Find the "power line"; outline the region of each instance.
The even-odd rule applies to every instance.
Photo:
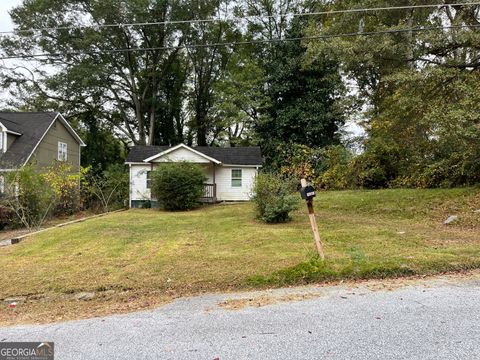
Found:
[[[0,35],[14,34],[46,31],[67,30],[83,29],[88,28],[98,29],[102,28],[123,27],[151,26],[158,25],[210,23],[214,22],[229,21],[239,21],[259,18],[270,19],[268,18],[291,17],[316,16],[321,15],[343,14],[348,13],[370,12],[379,11],[401,10],[453,6],[463,6],[480,5],[480,2],[459,3],[445,4],[411,5],[402,6],[384,7],[349,9],[302,13],[287,13],[275,15],[256,15],[244,17],[236,17],[220,19],[220,18],[189,20],[178,20],[154,22],[124,23],[89,25],[85,25],[58,27],[33,28],[29,29],[21,29],[10,31],[1,31]]]
[[[458,29],[465,28],[479,28],[480,25],[454,25],[450,26],[443,26],[421,27],[378,31],[349,33],[309,36],[299,37],[279,39],[251,40],[232,42],[222,42],[206,44],[197,44],[177,46],[140,48],[128,48],[114,49],[73,51],[60,53],[43,53],[24,55],[0,56],[0,60],[25,59],[29,59],[43,57],[58,57],[72,55],[99,55],[105,53],[140,52],[144,52],[162,50],[173,50],[197,48],[202,48],[254,44],[271,43],[307,40],[307,41],[333,38],[346,37],[368,36],[390,34],[410,32],[416,32],[440,30]]]

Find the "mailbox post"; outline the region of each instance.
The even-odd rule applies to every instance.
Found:
[[[302,178],[301,181],[301,188],[300,192],[303,199],[306,201],[307,205],[310,222],[316,246],[318,253],[322,260],[325,258],[322,244],[316,221],[313,205],[313,199],[315,196],[315,190],[312,186],[308,185],[306,179]]]

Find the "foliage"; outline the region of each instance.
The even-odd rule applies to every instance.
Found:
[[[151,188],[152,194],[166,210],[172,211],[193,209],[199,205],[199,199],[203,196],[204,190],[204,183],[207,179],[204,174],[201,168],[196,164],[185,162],[177,163],[165,163],[160,165],[157,169],[152,172],[152,183]]]
[[[290,41],[286,42],[278,42],[273,45],[276,56],[266,64],[266,94],[270,100],[266,116],[258,122],[256,130],[268,162],[276,156],[275,148],[279,145],[290,142],[311,147],[322,147],[339,142],[338,131],[344,120],[342,110],[338,99],[344,89],[338,69],[338,63],[326,57],[320,58],[305,66],[304,59],[306,48],[300,41]],[[288,28],[286,36],[291,38],[302,37],[307,23],[296,18]]]
[[[152,0],[101,1],[77,0],[32,0],[21,4],[12,10],[11,17],[17,28],[42,28],[47,24],[56,31],[32,33],[20,31],[1,42],[0,46],[7,54],[25,54],[34,48],[47,55],[37,59],[36,66],[10,66],[3,73],[3,86],[15,93],[14,107],[23,106],[32,109],[52,109],[58,111],[50,101],[57,101],[66,115],[93,114],[97,128],[111,129],[126,142],[143,145],[173,145],[185,141],[191,143],[194,138],[199,145],[207,145],[221,129],[211,112],[215,96],[213,87],[226,67],[232,51],[232,46],[195,46],[239,40],[242,34],[231,22],[225,21],[171,24],[170,20],[180,19],[184,21],[218,17],[231,1],[190,0],[178,1]],[[122,27],[97,27],[98,24],[144,23],[155,22],[155,26],[145,25]],[[150,51],[113,52],[109,50],[146,48]],[[188,45],[188,51],[177,48]]]
[[[300,178],[304,177],[316,187],[326,189],[345,189],[353,187],[356,185],[352,168],[353,155],[349,149],[342,145],[333,145],[318,149],[311,148],[307,146],[293,143],[286,145],[278,145],[274,161],[270,164],[270,168],[274,169],[278,168],[281,175],[299,182]]]
[[[81,165],[85,167],[91,166],[93,171],[100,172],[106,169],[111,164],[121,164],[125,161],[126,147],[113,133],[113,128],[104,126],[99,123],[94,113],[86,112],[76,116],[75,119],[83,125],[78,131],[80,136],[87,146],[81,149]]]
[[[80,193],[81,173],[75,170],[71,164],[59,161],[55,161],[51,166],[45,169],[45,170],[41,175],[53,191],[57,200],[55,205],[54,212],[55,215],[68,215],[78,211],[80,204]]]
[[[257,214],[258,218],[267,223],[280,223],[288,221],[290,218],[288,214],[298,208],[298,195],[292,193],[294,186],[293,182],[287,180],[279,174],[263,172],[257,175],[253,190],[253,200],[256,204]]]
[[[112,164],[101,172],[95,171],[91,168],[86,169],[84,187],[85,193],[89,196],[88,207],[95,207],[95,203],[99,203],[103,211],[105,212],[124,207],[129,197],[129,176],[128,169],[122,164]]]
[[[264,115],[265,108],[268,102],[268,98],[264,93],[262,87],[265,76],[264,70],[251,56],[248,52],[242,49],[238,49],[231,57],[226,68],[218,82],[214,86],[214,91],[216,94],[216,100],[213,106],[212,113],[221,131],[216,134],[217,138],[220,143],[226,143],[231,146],[246,146],[256,142],[257,138],[254,129],[255,125],[259,122]]]
[[[58,202],[59,198],[62,194],[61,185],[55,189],[48,181],[46,177],[36,171],[34,166],[28,165],[19,170],[6,174],[6,182],[5,196],[1,199],[2,206],[12,211],[15,215],[15,223],[28,229],[41,227],[44,223],[53,213]]]
[[[308,35],[333,35],[341,33],[384,32],[374,36],[333,37],[324,41],[308,43],[307,62],[313,62],[320,57],[327,56],[340,61],[343,74],[355,87],[358,108],[362,110],[367,136],[363,145],[365,152],[352,163],[356,185],[367,187],[408,186],[422,187],[455,186],[480,182],[480,172],[478,163],[480,127],[479,86],[479,55],[480,33],[473,27],[478,25],[479,5],[446,5],[438,8],[404,9],[367,14],[361,12],[340,14],[333,19],[324,17],[310,23]],[[326,4],[310,2],[314,10],[334,10],[359,7],[372,7],[372,0],[337,0]],[[443,26],[447,28],[433,31],[387,33],[391,30]],[[390,2],[386,0],[375,0],[375,6],[390,6]],[[459,27],[452,30],[448,26]]]
[[[354,176],[352,170],[352,160],[353,156],[349,149],[341,145],[335,145],[324,148],[320,152],[321,161],[318,170],[320,174],[316,179],[315,184],[319,187],[327,190],[340,189],[347,189],[354,186]]]
[[[298,180],[303,177],[313,182],[317,175],[316,170],[320,162],[319,152],[305,145],[293,143],[289,143],[285,144],[278,144],[275,150],[275,156],[266,166],[267,170],[278,171],[283,176]]]

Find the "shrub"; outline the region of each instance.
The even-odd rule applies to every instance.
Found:
[[[81,174],[70,164],[65,162],[55,161],[42,175],[43,177],[50,186],[56,195],[57,201],[53,210],[55,215],[70,215],[79,210],[80,204],[80,186]]]
[[[272,173],[259,173],[256,178],[253,190],[253,199],[256,205],[258,218],[267,223],[279,223],[288,221],[290,219],[289,214],[292,211],[298,208],[298,202],[297,195],[292,193],[292,189],[294,188],[293,181],[286,180],[280,175]]]
[[[101,207],[102,211],[106,212],[124,207],[125,203],[129,196],[129,176],[127,168],[122,164],[112,164],[102,171],[95,171],[90,167],[84,170],[85,174],[85,181],[83,181],[84,194],[86,195],[86,202],[90,208],[96,208]]]
[[[349,149],[341,145],[333,145],[320,150],[321,160],[318,171],[320,174],[316,180],[315,183],[318,187],[329,190],[334,189],[346,189],[352,187],[353,180],[353,176],[351,168],[351,163],[353,155]]]
[[[178,163],[169,163],[161,164],[152,174],[152,183],[151,188],[152,194],[159,202],[165,210],[173,211],[178,210],[188,210],[198,206],[200,197],[204,194],[204,183],[207,179],[202,170],[198,165],[186,162],[180,162]]]
[[[36,172],[33,166],[29,165],[17,171],[9,173],[6,179],[6,184],[5,195],[2,201],[2,205],[13,213],[15,218],[15,223],[22,225],[28,228],[39,227],[50,217],[58,203],[58,196],[43,174]]]

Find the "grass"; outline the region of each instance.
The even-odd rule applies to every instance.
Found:
[[[17,245],[0,249],[0,299],[24,296],[27,300],[18,306],[15,318],[5,304],[0,309],[0,323],[39,322],[91,316],[151,307],[177,297],[209,292],[321,282],[342,279],[379,278],[423,274],[433,274],[447,271],[480,268],[480,214],[473,211],[480,208],[480,188],[459,189],[353,191],[320,193],[315,202],[318,220],[327,258],[325,262],[317,260],[305,207],[300,207],[288,224],[268,225],[255,221],[253,205],[249,203],[208,206],[191,212],[170,213],[153,210],[131,210],[38,234]],[[96,292],[95,299],[80,302],[74,298],[79,292]],[[452,213],[461,216],[456,224],[445,226],[442,222]]]

